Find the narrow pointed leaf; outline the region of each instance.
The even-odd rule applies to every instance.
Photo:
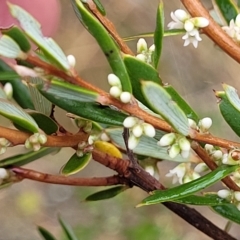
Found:
[[[50,148],[44,147],[37,151],[33,151],[23,154],[16,155],[2,160],[0,162],[0,167],[17,166],[21,166],[29,163],[43,157],[47,155],[58,151],[60,149],[58,148]]]
[[[153,54],[153,64],[156,69],[158,66],[159,59],[161,55],[162,48],[162,44],[164,33],[164,16],[163,1],[161,0],[160,1],[157,11],[156,24],[155,32],[154,33],[154,40],[155,50]]]
[[[158,190],[154,191],[152,195],[144,199],[138,206],[141,206],[155,204],[164,202],[168,201],[172,201],[183,198],[198,192],[203,189],[207,188],[236,170],[239,169],[239,166],[230,166],[222,165],[213,171],[195,180],[190,182],[170,189],[164,190]]]
[[[2,88],[0,88],[0,98],[4,99],[8,99],[7,98],[6,94]]]
[[[68,240],[78,240],[78,239],[72,229],[70,225],[65,222],[60,216],[59,218],[59,222],[61,225],[65,233]]]
[[[195,112],[188,104],[178,93],[171,85],[164,85],[164,89],[169,93],[173,101],[177,103],[177,104],[183,111],[187,117],[197,122],[199,121],[199,118]]]
[[[40,226],[38,226],[38,230],[44,239],[45,240],[57,240],[49,231],[44,228]]]
[[[198,160],[193,152],[190,152],[190,154],[188,158],[184,158],[179,155],[174,158],[170,158],[169,153],[168,155],[167,147],[161,147],[157,145],[157,143],[160,138],[163,134],[163,133],[158,132],[158,140],[154,138],[152,138],[145,136],[141,136],[140,140],[136,148],[132,151],[136,154],[144,156],[151,157],[162,160],[166,160],[178,162],[187,162],[191,161],[193,162],[197,162]],[[121,128],[109,128],[105,130],[107,131],[106,132],[109,136],[112,142],[118,147],[123,150],[127,150],[125,148],[125,144],[122,135],[123,129]]]
[[[52,63],[54,63],[58,66],[66,70],[68,70],[70,67],[66,57],[60,47],[55,43],[53,39],[44,37],[42,34],[39,22],[35,19],[26,11],[20,7],[16,5],[8,3],[12,16],[16,18],[19,21],[22,28],[31,40],[51,59]]]
[[[4,74],[6,72],[14,74],[16,74],[16,78],[11,80],[11,79],[6,78],[4,79],[0,79],[1,81],[1,83],[6,84],[4,83],[9,82],[12,84],[13,90],[13,97],[20,106],[25,109],[34,109],[34,105],[33,105],[29,91],[27,86],[23,84],[20,78],[15,71],[8,66],[1,58],[0,60],[0,75]]]
[[[13,39],[19,46],[23,52],[28,52],[31,48],[30,42],[28,40],[24,33],[16,26],[13,26],[7,29],[4,29],[0,32],[3,32],[1,33],[7,35]]]
[[[219,108],[222,115],[225,120],[235,133],[239,136],[240,136],[240,127],[239,123],[240,117],[240,111],[237,109],[235,107],[229,100],[225,92],[215,92],[216,96],[221,99],[219,103]]]
[[[217,196],[217,194],[208,194],[204,196],[192,195],[182,198],[173,201],[175,202],[183,204],[196,205],[197,205],[204,206],[202,205],[208,206],[212,206],[226,204],[230,203],[228,201]]]
[[[236,20],[235,19],[239,12],[238,9],[237,5],[235,4],[233,0],[213,0],[213,3],[217,6],[221,13],[228,25],[232,19]]]
[[[126,186],[116,186],[118,187],[114,187],[106,190],[100,191],[88,196],[85,200],[86,201],[95,201],[104,200],[112,198],[116,196],[122,192],[128,189],[130,187]]]
[[[124,58],[124,62],[126,66],[131,82],[134,96],[141,102],[148,107],[149,105],[145,98],[144,98],[143,94],[141,90],[141,81],[143,80],[152,81],[159,84],[162,84],[162,80],[160,79],[159,74],[156,69],[155,69],[150,65],[140,60],[135,57],[127,55],[125,55]]]
[[[142,91],[145,98],[148,103],[148,104],[153,111],[160,114],[177,132],[182,134],[186,136],[188,133],[189,129],[188,122],[187,118],[185,114],[182,110],[172,98],[170,94],[161,86],[153,82],[147,81],[142,81]]]
[[[104,7],[100,1],[98,0],[93,0],[93,1],[96,5],[97,8],[100,13],[104,16],[106,15],[106,12]]]
[[[21,127],[31,132],[33,132],[35,133],[39,131],[38,125],[37,124],[31,116],[29,115],[22,109],[16,105],[9,101],[4,99],[0,99],[0,115],[1,115],[7,118]]]
[[[218,205],[210,207],[215,211],[215,212],[219,214],[225,218],[226,218],[236,223],[240,224],[240,213],[238,209],[235,205],[231,204],[226,204],[222,205]]]
[[[132,89],[130,80],[119,49],[113,39],[109,34],[108,32],[100,22],[91,14],[88,11],[80,0],[71,0],[78,18],[86,28],[94,37],[98,43],[105,55],[111,67],[114,74],[119,77],[122,87],[123,91],[132,92]]]
[[[17,73],[13,72],[0,72],[0,81],[3,80],[7,80],[5,79],[10,80],[12,80],[20,77],[19,76]]]
[[[75,174],[85,168],[88,164],[92,158],[92,154],[90,153],[85,153],[83,156],[79,157],[78,157],[76,153],[68,160],[68,161],[61,170],[61,174],[67,176]]]

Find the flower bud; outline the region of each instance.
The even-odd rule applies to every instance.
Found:
[[[7,149],[7,147],[0,147],[0,155],[5,153]]]
[[[125,103],[129,103],[132,97],[132,95],[128,92],[122,92],[120,96],[120,98],[121,102]]]
[[[137,53],[141,53],[141,52],[149,50],[147,48],[147,44],[145,40],[146,39],[140,38],[137,43]]]
[[[172,144],[174,144],[172,143],[176,140],[176,136],[175,133],[169,133],[164,135],[163,135],[161,139],[159,140],[157,144],[158,144],[158,145],[163,147],[168,146]]]
[[[11,100],[13,95],[13,88],[11,83],[7,82],[4,86],[3,89],[8,99]]]
[[[76,151],[76,155],[79,157],[82,157],[84,155],[82,150],[81,149],[77,149]]]
[[[214,148],[214,146],[210,144],[205,144],[204,149],[205,147],[205,150],[209,153],[207,154],[211,154],[213,152]]]
[[[140,137],[143,133],[143,129],[141,125],[142,124],[137,124],[139,125],[135,125],[132,129],[132,131],[133,135],[137,138]]]
[[[147,58],[144,54],[138,54],[137,53],[136,58],[144,62],[146,62]]]
[[[39,151],[41,147],[42,146],[38,143],[34,143],[32,146],[33,151]]]
[[[184,28],[187,32],[191,32],[194,28],[194,25],[192,21],[190,20],[186,20],[184,24]]]
[[[196,17],[191,19],[193,22],[195,27],[202,28],[207,27],[209,24],[209,20],[203,17]]]
[[[200,173],[201,173],[208,170],[209,169],[207,165],[206,164],[202,162],[202,163],[197,164],[194,169],[195,172]]]
[[[29,140],[31,144],[39,143],[38,142],[39,133],[35,133],[29,137]]]
[[[123,122],[123,126],[126,128],[131,128],[138,123],[139,119],[135,117],[130,116],[126,118],[125,119]]]
[[[110,141],[110,139],[108,135],[104,132],[103,132],[100,137],[101,140],[106,142]]]
[[[143,129],[145,135],[152,138],[154,137],[156,133],[155,129],[152,125],[147,123],[143,123],[142,125]]]
[[[89,144],[85,141],[81,141],[83,142],[79,142],[78,145],[78,149],[82,150]]]
[[[120,87],[121,86],[121,82],[120,79],[114,74],[112,73],[108,75],[108,83],[112,86],[116,86]]]
[[[221,198],[225,199],[229,197],[231,195],[231,191],[227,189],[221,189],[223,190],[219,190],[217,193],[217,195]]]
[[[208,117],[201,119],[199,123],[200,130],[204,133],[208,131],[212,124],[212,119]]]
[[[179,146],[182,151],[190,151],[191,147],[189,140],[188,141],[185,137],[181,137],[178,141]]]
[[[155,51],[155,45],[153,43],[149,48],[149,52],[151,52],[151,53]]]
[[[186,159],[189,157],[190,153],[190,151],[183,151],[183,149],[180,153],[183,158]]]
[[[117,86],[113,86],[110,88],[110,92],[109,92],[111,96],[115,98],[119,98],[122,92],[122,90]]]
[[[38,142],[41,144],[45,144],[47,141],[47,136],[44,134],[39,134],[38,138]]]
[[[72,55],[68,55],[67,58],[67,60],[71,68],[74,68],[76,64],[76,60],[74,56]]]
[[[171,158],[175,158],[180,152],[180,148],[178,144],[176,143],[174,144],[170,147],[170,148],[168,153],[170,157]]]
[[[213,152],[212,156],[214,160],[220,160],[223,156],[223,154],[221,150],[217,150]]]
[[[0,179],[7,179],[9,176],[9,172],[4,168],[0,168]]]
[[[234,198],[238,201],[240,201],[240,191],[235,191],[234,194]]]
[[[130,135],[129,139],[128,140],[128,147],[131,151],[132,150],[137,146],[139,142],[139,138],[137,138],[133,135]]]
[[[180,9],[179,9],[175,11],[174,14],[178,20],[181,20],[179,21],[183,22],[190,18],[190,17],[184,10]]]
[[[188,126],[189,124],[190,128],[195,129],[197,129],[197,125],[195,121],[191,119],[188,118]]]
[[[5,147],[7,147],[11,145],[11,143],[5,138],[0,138],[0,146]]]

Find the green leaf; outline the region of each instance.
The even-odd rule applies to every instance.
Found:
[[[164,85],[164,89],[170,94],[173,101],[177,103],[177,104],[183,111],[187,117],[193,120],[197,123],[199,120],[199,118],[195,112],[188,104],[178,93],[171,85]]]
[[[174,202],[180,203],[183,204],[195,205],[199,205],[204,206],[202,205],[210,206],[226,204],[230,203],[228,201],[217,196],[219,195],[216,194],[208,194],[204,196],[192,195],[182,198],[174,200]]]
[[[80,0],[71,0],[78,18],[86,28],[94,37],[98,43],[105,55],[111,67],[114,74],[120,79],[123,91],[132,92],[132,89],[130,80],[125,66],[122,58],[121,53],[118,47],[108,32],[104,27],[93,15],[89,13]]]
[[[29,115],[21,108],[9,101],[4,99],[0,99],[0,115],[1,115],[7,118],[21,127],[31,132],[33,132],[35,133],[39,131],[38,125],[37,124],[31,116]]]
[[[122,124],[127,115],[119,111],[110,108],[105,106],[100,105],[94,102],[97,98],[98,94],[88,90],[75,86],[71,84],[57,81],[53,80],[50,85],[46,88],[42,85],[38,85],[37,87],[41,94],[45,97],[51,102],[63,109],[78,116],[97,122],[102,123],[119,126],[122,126]]]
[[[44,147],[37,151],[33,151],[26,153],[17,155],[4,159],[0,161],[0,167],[17,166],[21,166],[29,163],[43,157],[47,155],[55,152],[59,150],[59,148],[50,148]]]
[[[195,180],[179,186],[170,189],[164,190],[158,190],[154,191],[152,195],[146,198],[137,206],[141,206],[155,204],[164,202],[168,201],[172,201],[183,198],[195,193],[212,185],[215,183],[238,169],[239,169],[239,166],[230,166],[222,165],[213,171]]]
[[[225,218],[226,218],[236,223],[240,224],[240,213],[238,209],[235,205],[231,204],[226,204],[222,205],[218,205],[210,207],[215,211],[215,212],[219,214]]]
[[[156,69],[157,69],[160,56],[161,56],[162,47],[162,43],[164,34],[164,16],[163,1],[161,0],[158,7],[157,11],[156,24],[156,28],[154,34],[154,40],[155,50],[153,54],[153,64]]]
[[[6,94],[2,88],[0,88],[0,98],[7,99],[7,95]]]
[[[187,162],[191,161],[196,160],[195,154],[191,151],[190,154],[188,158],[182,158],[181,155],[176,156],[174,159],[170,158],[166,147],[161,147],[157,144],[158,140],[154,138],[152,138],[148,137],[144,135],[142,136],[141,136],[140,140],[136,148],[132,151],[136,154],[148,157],[150,157],[162,160],[167,160],[177,162]],[[110,128],[106,129],[106,132],[109,136],[112,142],[122,150],[126,150],[125,148],[125,144],[122,135],[123,129],[121,128]],[[159,133],[161,132],[157,131],[158,139],[160,139],[160,137],[165,133]]]
[[[68,161],[63,167],[61,170],[61,174],[67,176],[75,174],[85,168],[88,164],[92,158],[92,154],[90,153],[85,153],[83,156],[79,157],[78,157],[76,153],[75,154],[71,156],[71,157]]]
[[[97,8],[100,13],[104,16],[106,15],[106,12],[103,5],[102,4],[99,0],[93,0],[93,1],[96,5]]]
[[[233,106],[239,111],[240,111],[240,101],[239,97],[237,93],[237,90],[233,87],[229,85],[225,84],[222,85],[228,99]]]
[[[37,111],[42,113],[48,116],[50,116],[50,115],[52,111],[52,103],[45,98],[38,90],[35,86],[32,86],[32,84],[43,84],[45,82],[40,78],[29,78],[29,81],[31,84],[29,84],[29,90],[32,97],[32,100],[34,104],[34,106]]]
[[[24,57],[25,54],[23,53],[17,43],[10,37],[6,35],[3,35],[0,40],[0,56],[6,57],[9,58],[20,58]]]
[[[1,33],[7,35],[13,39],[19,46],[23,52],[27,52],[30,51],[31,47],[31,45],[24,33],[16,26],[13,26],[7,29],[4,29],[0,32],[3,32]]]
[[[48,135],[50,135],[57,132],[58,130],[58,126],[56,122],[54,121],[49,117],[39,112],[31,110],[27,110],[29,111],[26,111],[35,121],[38,125],[38,127],[42,130]]]
[[[236,20],[235,19],[239,12],[237,5],[235,4],[233,0],[213,0],[213,1],[216,5],[221,13],[224,19],[226,20],[227,24],[229,24],[232,19]]]
[[[123,40],[126,41],[130,41],[135,40],[141,38],[150,38],[154,37],[154,33],[152,32],[148,33],[144,33],[131,36],[127,37],[124,37]],[[166,30],[165,29],[164,34],[163,36],[165,37],[178,35],[187,33],[186,32],[185,29],[173,29],[171,30]]]
[[[65,55],[59,46],[55,43],[53,39],[44,37],[41,31],[39,22],[35,19],[26,11],[17,5],[11,4],[8,1],[8,5],[10,9],[10,11],[13,17],[14,17],[19,21],[22,28],[31,40],[47,55],[52,62],[52,63],[57,65],[57,66],[67,70],[70,68],[69,64]]]
[[[219,101],[219,108],[222,115],[225,120],[235,133],[239,136],[240,136],[240,127],[239,123],[240,117],[240,111],[236,109],[234,105],[230,102],[225,92],[221,92],[217,91],[219,92],[215,92],[215,95],[222,100]]]
[[[0,70],[0,80],[7,80],[5,79],[10,80],[12,80],[20,77],[19,76],[17,73],[13,72],[1,72]]]
[[[104,200],[112,198],[116,196],[122,192],[128,189],[130,187],[126,186],[118,186],[116,187],[110,188],[106,190],[100,191],[90,195],[84,200],[87,201],[95,201]]]
[[[149,105],[147,101],[145,99],[142,93],[141,88],[141,81],[144,80],[152,81],[156,83],[162,84],[162,80],[160,79],[159,74],[156,69],[155,69],[150,65],[140,60],[135,57],[127,55],[125,55],[124,58],[124,62],[127,69],[128,73],[129,74],[133,90],[133,94],[135,98],[136,98],[141,102],[148,107]]]
[[[68,240],[78,240],[78,239],[72,229],[71,226],[64,221],[63,220],[59,215],[59,222],[61,225],[66,235]]]
[[[40,226],[38,226],[38,230],[44,239],[45,240],[56,240],[56,239],[49,231],[44,228]]]
[[[0,82],[4,84],[8,82],[9,82],[12,84],[13,90],[13,97],[20,106],[25,109],[34,109],[34,106],[32,102],[31,97],[29,92],[28,87],[21,82],[20,78],[15,71],[8,66],[1,58],[0,61],[0,76],[6,72],[14,74],[16,74],[16,78],[9,81],[11,79],[6,78],[2,80],[5,80]]]
[[[162,116],[177,132],[183,134],[181,135],[187,136],[189,131],[188,119],[182,110],[172,98],[170,94],[161,86],[153,82],[147,81],[142,81],[142,90],[143,94],[151,109]]]

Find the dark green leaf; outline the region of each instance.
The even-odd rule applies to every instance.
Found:
[[[156,69],[158,66],[159,59],[161,55],[162,48],[162,44],[164,33],[164,16],[163,1],[161,0],[158,7],[157,11],[156,24],[156,28],[154,34],[154,40],[155,50],[153,54],[153,64]]]
[[[84,6],[81,1],[71,0],[74,7],[74,9],[79,19],[86,28],[94,37],[98,43],[107,58],[108,61],[111,67],[114,74],[120,79],[122,86],[123,91],[132,92],[132,89],[130,80],[119,49],[114,41],[102,24],[91,14],[90,14]]]
[[[237,5],[235,4],[233,0],[214,0],[214,1],[221,13],[228,25],[232,19],[236,20],[235,19],[239,12],[238,9]]]
[[[7,118],[21,127],[31,132],[33,132],[35,133],[39,131],[38,125],[37,124],[31,116],[29,115],[22,109],[16,105],[9,101],[4,99],[0,99],[0,115],[1,115]]]
[[[109,199],[114,197],[124,191],[128,189],[130,187],[126,186],[116,186],[118,187],[114,187],[106,190],[100,191],[88,196],[85,200],[86,201],[96,201]]]
[[[85,153],[83,156],[79,157],[78,157],[76,153],[75,154],[71,156],[71,157],[68,161],[63,167],[61,170],[61,174],[65,175],[67,176],[72,175],[80,171],[86,167],[92,158],[92,154],[90,153]]]
[[[4,159],[0,161],[0,167],[17,166],[21,166],[29,163],[45,156],[51,153],[53,153],[59,150],[59,148],[50,148],[44,147],[37,151],[33,151],[23,154],[17,155]]]
[[[8,35],[10,37],[17,43],[23,52],[28,52],[31,48],[30,42],[28,40],[24,33],[16,26],[13,26],[7,29],[3,29],[2,31],[2,34]]]
[[[147,81],[142,81],[142,91],[145,98],[148,103],[148,106],[155,112],[160,114],[177,132],[187,136],[189,131],[188,119],[183,111],[172,98],[170,94],[161,86],[160,85],[153,82]]]
[[[152,66],[140,60],[135,57],[127,55],[125,55],[124,58],[124,62],[126,66],[132,85],[134,97],[135,97],[141,102],[145,105],[147,106],[149,105],[147,101],[145,99],[142,93],[141,88],[141,81],[143,80],[152,81],[159,84],[162,84],[162,80],[160,79],[159,74]]]
[[[38,226],[38,230],[44,239],[45,240],[56,240],[56,239],[49,231],[44,228],[40,226]]]
[[[59,215],[59,222],[61,225],[66,235],[68,240],[78,240],[78,239],[75,235],[70,225],[68,224],[64,221],[63,220]]]
[[[172,201],[183,198],[195,193],[212,185],[226,176],[235,171],[240,167],[238,166],[230,166],[222,165],[213,171],[195,180],[179,186],[170,189],[164,190],[158,190],[154,191],[152,195],[144,199],[138,206],[141,206],[155,204],[168,201]]]
[[[177,104],[183,111],[187,117],[193,120],[197,123],[199,120],[199,118],[195,112],[188,104],[178,93],[171,85],[164,85],[164,89],[170,94],[173,101],[177,103]]]
[[[104,16],[106,15],[106,12],[103,5],[102,4],[99,0],[93,0],[93,1],[96,5],[97,8],[100,13]]]
[[[34,109],[34,105],[33,105],[29,91],[26,85],[24,85],[21,81],[19,77],[16,77],[16,78],[10,81],[9,80],[11,79],[6,78],[2,80],[5,80],[0,82],[4,84],[9,81],[12,85],[13,89],[13,97],[20,106],[25,109]],[[1,59],[0,60],[0,75],[4,74],[6,72],[14,74],[18,74],[12,69]]]
[[[5,79],[9,80],[12,80],[18,78],[19,76],[17,73],[13,72],[0,72],[0,80],[7,80]]]
[[[216,212],[225,218],[229,219],[230,220],[239,224],[240,224],[240,212],[235,205],[231,204],[223,204],[225,205],[220,205],[212,206],[211,208]]]

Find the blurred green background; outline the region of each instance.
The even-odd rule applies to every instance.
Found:
[[[0,192],[0,240],[41,240],[36,228],[38,225],[43,226],[61,240],[65,239],[57,219],[58,214],[71,225],[79,238],[85,240],[130,240],[134,239],[143,240],[157,240],[161,239],[176,240],[204,240],[210,239],[192,227],[161,205],[139,208],[134,207],[147,195],[143,191],[133,188],[110,200],[86,203],[82,201],[86,197],[100,188],[73,187],[45,184],[26,180]],[[224,121],[219,113],[216,99],[212,90],[221,90],[221,83],[225,82],[237,88],[239,79],[239,65],[218,48],[205,35],[197,50],[192,45],[184,48],[181,36],[164,39],[163,51],[160,62],[159,73],[164,82],[172,84],[187,100],[201,117],[207,116],[212,117],[214,125],[211,132],[229,139],[238,140]],[[81,25],[75,16],[69,0],[61,0],[61,20],[54,38],[67,54],[73,54],[77,61],[77,69],[80,76],[90,82],[108,91],[107,76],[111,71],[103,54],[93,38]],[[120,1],[108,0],[102,0],[107,12],[107,16],[115,25],[121,36],[128,36],[153,31],[155,27],[155,17],[158,0],[124,0]],[[28,165],[25,167],[53,174],[58,174],[60,168],[74,152],[70,149],[63,149],[58,155],[49,156]],[[89,166],[77,175],[85,177],[110,175],[111,171],[92,161]],[[222,229],[226,225],[227,221],[214,213],[206,207],[199,207],[198,210]],[[170,12],[183,7],[179,0],[164,1],[165,7],[166,25],[170,20]],[[161,179],[166,183],[164,177],[168,170],[174,167],[174,163],[164,162],[159,165]],[[64,111],[58,111],[58,115],[65,126],[71,128],[70,123],[66,118]],[[1,158],[23,151],[23,147],[18,147],[13,149],[9,148],[8,153]],[[240,230],[234,223],[230,233],[236,237],[240,236]],[[136,40],[128,43],[132,50],[136,53]],[[205,1],[206,6],[211,7],[211,1]],[[148,39],[148,43],[152,45],[152,39]]]

